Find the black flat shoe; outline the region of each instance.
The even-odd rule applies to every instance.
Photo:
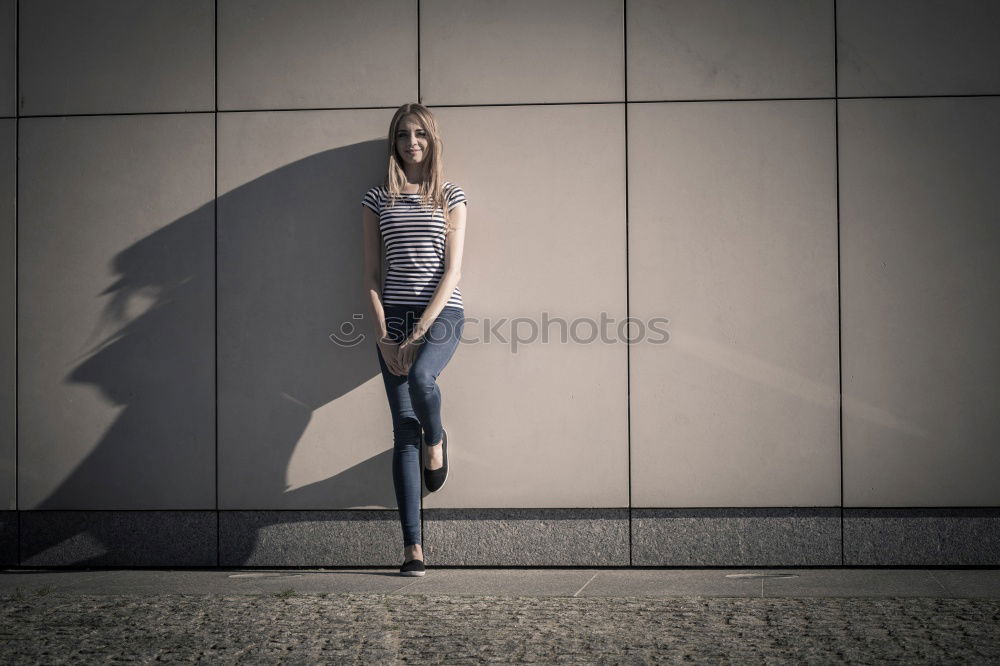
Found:
[[[442,453],[443,463],[442,467],[433,470],[423,467],[423,473],[425,485],[429,492],[436,492],[442,488],[448,476],[449,466],[447,445],[448,441],[446,430],[442,429],[443,434],[442,439]]]
[[[405,576],[425,576],[425,566],[423,561],[418,559],[412,559],[404,562],[400,569],[400,575]]]

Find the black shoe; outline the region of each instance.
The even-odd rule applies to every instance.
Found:
[[[405,576],[425,576],[425,566],[423,561],[418,559],[412,559],[404,562],[400,569],[400,575]]]
[[[436,492],[443,486],[448,476],[449,467],[447,447],[447,432],[442,428],[443,435],[441,444],[443,448],[442,453],[443,463],[442,467],[433,470],[423,467],[424,482],[429,492]]]

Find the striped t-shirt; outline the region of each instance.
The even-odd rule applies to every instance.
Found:
[[[368,189],[361,202],[379,217],[379,230],[385,246],[385,255],[388,263],[382,297],[385,304],[425,306],[430,302],[444,273],[445,259],[445,222],[442,209],[438,207],[433,211],[421,202],[419,193],[401,194],[391,207],[386,186],[378,186]],[[450,182],[445,182],[443,188],[448,211],[467,200],[463,190]],[[456,286],[444,307],[464,307],[460,289]]]

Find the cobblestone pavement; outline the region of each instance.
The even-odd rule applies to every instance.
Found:
[[[911,598],[543,597],[355,594],[299,594],[292,589],[271,595],[68,595],[20,591],[0,597],[0,663],[90,663],[114,661],[209,661],[213,663],[540,663],[642,663],[671,662],[755,664],[793,662],[824,663],[997,663],[1000,659],[1000,599]]]

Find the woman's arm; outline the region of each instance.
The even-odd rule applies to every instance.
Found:
[[[445,307],[460,279],[464,245],[464,237],[466,224],[467,208],[466,204],[462,202],[452,209],[451,214],[454,227],[446,237],[444,271],[434,294],[432,298],[424,309],[420,319],[416,322],[411,334],[407,341],[417,341],[425,335],[430,326]]]
[[[378,229],[378,219],[373,211],[363,205],[364,264],[363,280],[366,293],[366,298],[373,316],[373,325],[376,339],[382,339],[387,335],[387,331],[384,310],[381,300],[381,242]]]
[[[364,265],[363,279],[370,311],[373,316],[373,327],[377,343],[387,367],[394,374],[401,375],[407,372],[400,361],[397,344],[387,339],[387,328],[381,296],[381,274],[382,252],[381,241],[378,229],[378,219],[372,210],[363,205]]]

